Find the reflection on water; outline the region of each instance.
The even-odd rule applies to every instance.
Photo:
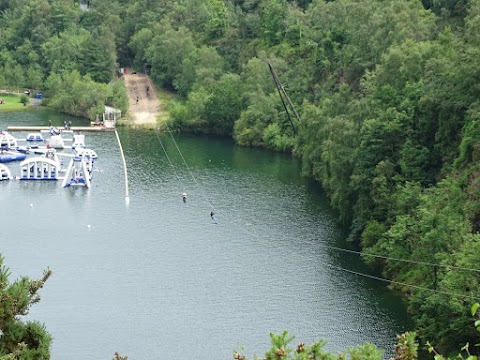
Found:
[[[1,251],[14,276],[22,274],[37,278],[48,265],[55,272],[41,293],[42,301],[33,307],[29,318],[44,322],[54,338],[51,358],[110,359],[117,350],[133,359],[176,358],[179,353],[193,359],[229,359],[238,344],[246,345],[246,354],[260,354],[269,347],[269,331],[280,332],[286,329],[300,340],[310,342],[322,338],[328,339],[328,350],[336,351],[368,341],[390,348],[397,334],[406,327],[404,308],[399,299],[386,290],[384,284],[337,270],[328,264],[366,272],[356,257],[336,252],[327,246],[341,244],[341,232],[318,185],[299,177],[300,164],[289,156],[233,146],[229,140],[175,135],[177,147],[168,134],[157,137],[154,131],[120,128],[120,134],[128,168],[131,201],[126,207],[123,168],[114,133],[87,133],[85,142],[98,153],[92,188],[61,188],[59,182],[0,182],[0,199],[3,237]],[[50,115],[43,113],[0,114],[0,128],[12,123],[46,123]],[[181,193],[188,192],[187,202],[183,203]],[[217,222],[209,219],[213,208]],[[169,157],[165,156],[160,139]]]

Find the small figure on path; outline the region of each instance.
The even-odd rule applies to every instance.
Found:
[[[138,95],[136,99],[136,104],[138,104],[139,100],[139,99]]]

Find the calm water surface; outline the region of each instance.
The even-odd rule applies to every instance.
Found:
[[[122,160],[114,133],[86,133],[86,144],[99,154],[91,189],[61,187],[59,182],[31,182],[13,181],[0,183],[1,253],[15,278],[23,274],[37,279],[48,266],[55,272],[41,292],[42,301],[33,307],[28,317],[45,323],[53,338],[52,359],[111,359],[115,351],[136,360],[185,358],[202,360],[231,359],[233,350],[244,344],[247,356],[260,355],[269,347],[269,333],[287,330],[300,341],[310,342],[322,338],[328,339],[327,349],[336,352],[367,341],[390,350],[396,334],[408,328],[404,307],[400,299],[385,289],[385,285],[338,269],[345,268],[362,272],[367,271],[356,256],[340,253],[327,246],[343,246],[342,233],[319,187],[299,176],[300,164],[288,156],[233,146],[230,141],[212,138],[175,135],[176,144],[168,134],[158,136],[154,131],[120,128],[119,133],[125,153],[129,178],[130,203],[126,203]],[[64,118],[40,112],[0,114],[0,129],[11,125],[46,125],[49,117],[60,126]],[[180,193],[188,192],[188,200],[183,204]],[[209,219],[212,206],[217,221]],[[73,126],[86,122],[72,119]]]

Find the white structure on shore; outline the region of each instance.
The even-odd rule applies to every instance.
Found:
[[[103,124],[106,128],[110,129],[114,129],[115,128],[115,124],[117,119],[121,118],[121,110],[111,107],[105,106],[105,111],[103,114]]]

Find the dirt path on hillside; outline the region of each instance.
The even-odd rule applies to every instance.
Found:
[[[154,125],[157,123],[157,119],[160,113],[160,102],[157,97],[156,91],[149,78],[149,77],[143,74],[133,74],[129,73],[122,76],[125,83],[129,97],[130,105],[128,113],[135,124],[150,124]]]

